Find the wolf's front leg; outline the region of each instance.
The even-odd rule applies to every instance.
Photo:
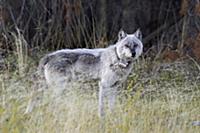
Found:
[[[108,101],[109,111],[112,112],[114,111],[114,109],[116,101],[116,97],[117,93],[116,92],[116,88],[109,88],[111,89],[110,92],[109,92],[107,97]]]
[[[107,85],[109,84],[106,84],[106,85],[102,83],[100,83],[99,86],[100,90],[99,91],[99,116],[101,117],[105,116],[105,110],[106,102],[108,102],[108,105],[111,112],[113,111],[115,104],[117,92],[117,86],[115,84],[117,83]]]
[[[105,98],[106,100],[105,92],[105,88],[103,87],[101,83],[99,83],[99,99],[97,100],[99,100],[98,104],[99,102],[98,109],[99,117],[103,117],[105,114]]]

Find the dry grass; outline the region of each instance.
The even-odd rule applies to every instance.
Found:
[[[12,71],[4,71],[1,73],[0,88],[0,132],[5,133],[9,133],[13,132],[20,133],[26,132],[33,133],[63,133],[93,133],[98,132],[115,133],[125,133],[142,132],[146,133],[153,132],[153,133],[168,132],[194,133],[199,131],[200,126],[193,126],[191,122],[200,120],[199,110],[200,112],[200,91],[199,84],[200,77],[198,68],[195,63],[179,62],[168,64],[158,63],[154,63],[141,59],[134,67],[135,72],[130,76],[127,87],[120,95],[117,103],[115,112],[110,113],[108,110],[107,115],[103,122],[104,128],[102,128],[102,123],[97,114],[98,107],[96,91],[94,94],[80,93],[65,94],[58,104],[51,100],[49,96],[48,91],[41,95],[37,106],[30,114],[24,114],[29,99],[33,90],[38,89],[34,84],[35,81],[32,76],[36,67],[28,65],[30,69],[23,77],[18,74],[19,69]]]

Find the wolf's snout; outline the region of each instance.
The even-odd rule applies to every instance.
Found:
[[[136,51],[134,50],[132,50],[132,57],[135,57],[136,55]]]

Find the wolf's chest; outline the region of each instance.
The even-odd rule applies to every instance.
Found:
[[[128,64],[123,64],[125,63],[117,62],[119,63],[111,64],[110,67],[111,71],[117,75],[118,76],[122,78],[125,77],[127,77],[130,73],[132,69],[132,63]]]

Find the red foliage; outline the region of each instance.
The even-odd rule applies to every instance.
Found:
[[[199,3],[195,5],[195,12],[199,17],[200,13],[200,3]]]
[[[200,47],[199,43],[197,44],[196,42],[193,47],[193,54],[194,54],[196,59],[199,60],[200,60]]]
[[[183,15],[183,16],[187,14],[188,7],[189,5],[188,4],[188,0],[182,0],[181,7],[180,14]]]
[[[177,50],[171,50],[170,48],[166,48],[162,54],[162,59],[166,62],[173,62],[179,59],[180,59],[181,55],[179,51]]]
[[[186,49],[190,49],[191,51],[191,53],[188,53],[188,54],[198,60],[200,60],[200,32],[196,37],[195,39],[189,38],[186,40],[185,45]]]

